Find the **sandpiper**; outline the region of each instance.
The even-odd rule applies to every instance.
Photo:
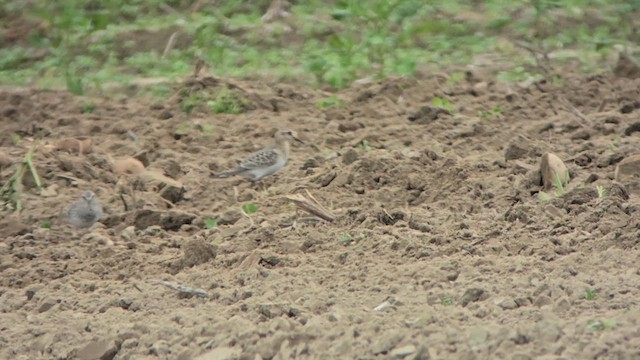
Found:
[[[237,175],[244,176],[252,182],[255,182],[267,176],[274,174],[283,168],[286,164],[288,160],[290,147],[289,141],[294,140],[303,143],[295,134],[291,129],[280,129],[274,135],[274,140],[271,145],[254,153],[239,163],[237,167],[214,175],[215,177],[222,178]]]
[[[85,191],[82,195],[80,199],[73,203],[68,210],[67,214],[69,223],[74,227],[78,229],[87,229],[94,225],[103,216],[103,212],[101,204],[92,191]]]

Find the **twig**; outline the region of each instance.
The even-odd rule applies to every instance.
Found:
[[[195,288],[191,288],[186,286],[165,281],[153,281],[153,283],[162,285],[169,288],[177,291],[182,294],[189,296],[194,296],[203,298],[207,298],[209,297],[208,293],[204,290]]]
[[[164,50],[161,58],[164,59],[173,48],[175,44],[178,33],[177,31],[175,32],[173,32],[169,38]]]
[[[559,98],[562,102],[563,104],[566,108],[565,110],[571,113],[583,121],[583,122],[588,123],[589,121],[584,114],[583,114],[576,108],[564,97],[560,95]]]
[[[250,227],[251,229],[254,225],[253,218],[252,220],[251,216],[246,213],[242,207],[241,206],[240,210],[242,214],[243,215],[247,218],[249,219],[250,223]]]
[[[127,213],[129,210],[129,208],[127,203],[122,193],[120,193],[120,198],[123,203],[124,207],[124,209]]]
[[[294,203],[298,207],[303,210],[311,214],[329,222],[335,221],[335,215],[333,214],[319,203],[310,193],[309,191],[305,189],[306,197],[301,194],[296,194],[285,196],[285,199]]]
[[[515,42],[514,42],[516,46],[520,47],[530,52],[536,62],[537,67],[542,70],[542,71],[545,75],[545,76],[549,74],[548,70],[541,62],[538,55],[542,55],[543,59],[547,62],[549,61],[548,54],[547,52],[543,52],[538,50],[523,42],[517,41]]]

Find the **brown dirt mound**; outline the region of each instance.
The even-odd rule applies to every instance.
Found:
[[[568,72],[562,84],[540,82],[529,87],[509,89],[499,83],[471,76],[461,84],[444,87],[442,79],[427,76],[360,85],[336,94],[345,105],[322,109],[316,104],[331,95],[286,84],[234,83],[251,105],[246,113],[235,115],[181,112],[181,98],[161,104],[126,98],[120,101],[75,98],[63,92],[35,91],[0,93],[2,180],[7,181],[37,134],[42,137],[34,160],[45,185],[44,192],[27,186],[21,218],[4,213],[0,246],[0,358],[15,359],[49,358],[70,359],[226,359],[353,358],[437,359],[442,358],[640,358],[638,315],[640,208],[637,190],[613,180],[617,163],[637,153],[640,81],[606,75],[584,76]],[[289,165],[257,189],[241,179],[213,179],[211,175],[267,143],[274,128],[296,129],[307,145],[294,145]],[[86,189],[94,190],[108,215],[89,234],[72,234],[61,211]],[[568,166],[572,181],[563,195],[541,202],[538,166],[542,153],[555,152]],[[304,188],[338,217],[335,222],[312,221],[283,198]],[[90,138],[91,148],[62,148],[60,140]],[[447,98],[455,109],[435,109],[432,99]],[[256,213],[246,217],[240,208],[249,201],[259,206]],[[135,160],[136,172],[116,171],[122,162]],[[211,82],[188,88],[195,93],[220,86]],[[217,218],[219,226],[209,229],[209,218]],[[88,113],[86,103],[96,103]]]

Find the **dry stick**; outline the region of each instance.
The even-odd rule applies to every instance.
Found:
[[[537,67],[541,69],[544,73],[546,77],[549,73],[548,69],[544,66],[542,65],[538,56],[540,54],[543,56],[544,60],[548,62],[549,61],[548,54],[547,52],[540,51],[535,49],[527,44],[516,40],[515,45],[516,45],[530,52],[536,62]]]
[[[182,294],[204,298],[208,298],[209,297],[208,293],[204,290],[195,288],[191,288],[186,286],[165,281],[151,281],[155,284],[159,284],[179,292]]]
[[[325,208],[311,195],[309,191],[305,189],[307,197],[300,194],[296,194],[285,196],[285,199],[294,203],[298,207],[303,210],[311,214],[329,222],[335,221],[335,215]]]
[[[120,193],[120,198],[124,206],[124,209],[127,213],[129,210],[129,208],[127,203],[122,193]]]
[[[173,32],[169,38],[164,50],[161,58],[164,59],[173,48],[175,44],[178,33],[177,31],[175,32]]]

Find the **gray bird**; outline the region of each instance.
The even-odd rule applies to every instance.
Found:
[[[89,228],[95,224],[103,216],[103,212],[101,204],[92,191],[85,191],[80,199],[72,204],[68,210],[67,214],[69,223],[76,228],[83,229]]]
[[[267,176],[274,174],[283,168],[286,164],[288,160],[290,147],[289,141],[294,140],[304,144],[295,134],[291,129],[280,129],[274,135],[274,140],[271,145],[256,152],[240,162],[237,167],[214,175],[214,177],[223,178],[235,175],[241,175],[253,182],[255,182]]]

